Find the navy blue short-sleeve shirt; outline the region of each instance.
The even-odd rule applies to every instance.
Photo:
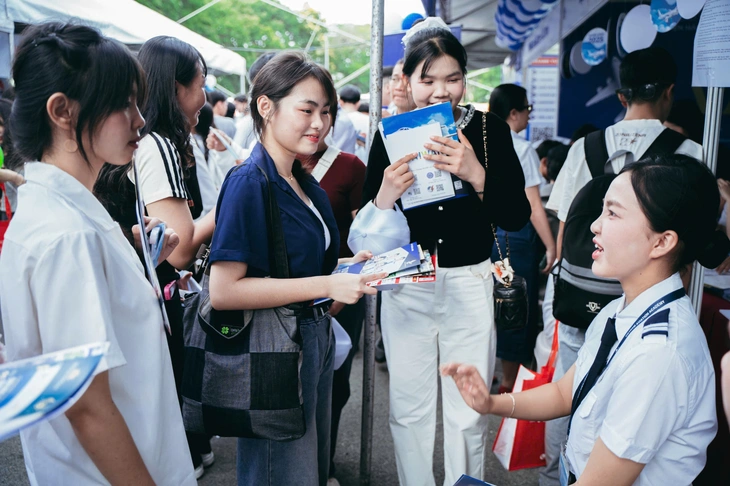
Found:
[[[269,275],[269,247],[266,218],[267,182],[257,165],[266,172],[279,207],[287,250],[290,278],[298,278],[330,274],[336,266],[339,247],[339,234],[331,207],[326,194],[311,175],[298,181],[300,185],[320,213],[330,234],[331,243],[326,252],[324,232],[321,222],[314,213],[299,197],[290,186],[278,173],[272,159],[261,144],[257,144],[243,166],[233,168],[222,185],[217,207],[216,226],[211,245],[210,262],[223,261],[245,262],[248,266],[247,277],[263,277]]]

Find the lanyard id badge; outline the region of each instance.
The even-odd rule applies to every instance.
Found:
[[[568,486],[576,482],[576,478],[570,471],[569,461],[567,457],[566,450],[566,446],[564,443],[561,447],[561,450],[559,460],[559,476],[560,486]]]
[[[136,214],[138,223],[140,227],[140,236],[142,249],[143,261],[146,271],[148,280],[152,286],[157,298],[159,307],[161,314],[164,327],[169,336],[171,331],[170,323],[165,309],[164,296],[156,272],[156,265],[150,250],[150,243],[149,238],[145,230],[144,213],[144,205],[138,185],[140,180],[138,174],[135,157],[133,156],[132,163],[134,175],[134,180],[136,199]],[[164,239],[164,229],[163,234],[157,236]],[[160,257],[158,252],[157,257]]]

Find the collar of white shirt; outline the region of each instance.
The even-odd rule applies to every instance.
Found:
[[[625,295],[622,295],[616,309],[623,309],[616,313],[616,331],[619,342],[623,338],[629,329],[645,310],[657,300],[666,295],[682,287],[683,284],[678,272],[668,278],[656,284],[643,292],[624,308],[625,302]]]
[[[28,184],[37,184],[53,192],[77,208],[80,212],[88,217],[105,230],[113,229],[117,224],[98,200],[87,188],[71,175],[55,166],[41,162],[25,163],[24,170],[24,176]]]

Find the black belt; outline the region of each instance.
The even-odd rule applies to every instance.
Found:
[[[318,320],[325,316],[329,310],[332,302],[328,301],[313,306],[309,306],[304,308],[300,311],[300,318],[305,319],[309,319]]]

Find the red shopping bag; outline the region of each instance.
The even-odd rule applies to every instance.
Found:
[[[545,466],[544,451],[545,423],[540,421],[519,420],[512,418],[503,418],[493,446],[493,452],[505,469],[509,471]],[[538,374],[521,366],[519,369],[513,392],[525,391],[551,382],[555,369],[554,365],[558,348],[558,323],[556,320],[551,352],[547,363]]]

